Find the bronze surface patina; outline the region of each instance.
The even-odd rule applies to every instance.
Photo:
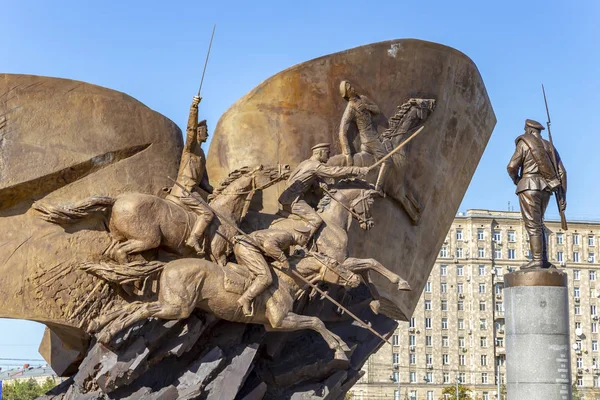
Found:
[[[454,49],[418,40],[397,40],[365,46],[312,60],[272,76],[233,105],[219,120],[207,157],[202,147],[208,136],[207,121],[199,121],[200,93],[193,97],[183,143],[180,130],[170,121],[126,95],[84,83],[58,79],[0,74],[0,103],[2,150],[0,161],[0,210],[5,235],[0,250],[0,317],[31,319],[48,325],[40,350],[57,373],[72,377],[47,395],[45,399],[191,399],[282,398],[339,399],[362,376],[361,368],[369,356],[388,340],[399,320],[409,318],[496,121],[482,80],[472,61]]]

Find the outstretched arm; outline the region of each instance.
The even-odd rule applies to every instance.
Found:
[[[201,99],[200,97],[196,96],[193,99],[189,115],[186,131],[186,141],[184,147],[184,151],[191,152],[196,145],[197,139],[198,115],[198,105]]]
[[[361,94],[360,99],[362,100],[364,105],[367,110],[373,114],[380,114],[381,112],[379,108],[376,103],[375,103],[366,96]]]

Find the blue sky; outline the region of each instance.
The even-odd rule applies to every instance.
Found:
[[[150,1],[104,2],[3,0],[0,28],[0,72],[33,74],[77,79],[126,92],[183,127],[191,98],[197,92],[213,22],[218,25],[203,90],[200,116],[207,119],[211,131],[222,113],[235,101],[268,77],[292,65],[323,55],[369,43],[398,38],[416,38],[440,43],[456,48],[471,57],[480,70],[498,120],[495,130],[460,209],[479,208],[507,210],[508,200],[518,209],[518,201],[505,167],[514,149],[514,138],[520,134],[526,117],[546,122],[540,83],[545,83],[552,115],[554,140],[569,173],[569,218],[600,220],[600,211],[595,207],[600,190],[595,177],[600,139],[597,134],[596,110],[600,103],[598,72],[600,30],[597,26],[600,3],[594,0],[562,1],[431,1],[427,2],[389,1],[224,1],[216,2]],[[29,323],[0,320],[0,358],[40,357],[36,354],[43,327]],[[548,215],[556,218],[555,206],[550,204]]]

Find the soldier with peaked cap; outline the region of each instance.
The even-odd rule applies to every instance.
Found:
[[[286,183],[286,187],[280,196],[279,201],[284,211],[298,216],[309,224],[311,228],[310,237],[315,233],[323,222],[321,218],[316,212],[305,200],[305,196],[307,193],[317,189],[324,178],[342,178],[352,176],[366,175],[368,172],[368,167],[342,167],[330,166],[325,164],[329,158],[330,152],[330,143],[321,143],[312,147],[312,156],[307,160],[301,162],[291,174]]]
[[[186,140],[183,151],[179,169],[176,181],[184,187],[191,193],[197,186],[208,194],[212,193],[213,189],[209,182],[206,170],[206,157],[201,145],[208,139],[208,133],[206,119],[198,123],[198,105],[201,98],[195,95],[190,110],[186,132]],[[203,247],[201,243],[206,229],[214,217],[213,213],[203,204],[198,202],[194,199],[185,195],[183,190],[175,184],[171,190],[170,195],[178,199],[192,210],[198,217],[186,241],[186,245],[193,248],[199,256],[203,256]]]
[[[270,257],[283,269],[289,269],[287,254],[292,246],[298,245],[304,247],[309,241],[310,229],[306,227],[297,227],[291,232],[281,229],[267,229],[255,231],[245,236],[240,235],[233,238],[234,244],[233,250],[237,263],[248,268],[255,277],[251,284],[237,301],[246,316],[252,316],[252,301],[271,285],[273,281],[271,268],[263,255]]]
[[[361,144],[359,150],[371,154],[377,161],[388,154],[379,134],[376,130],[372,120],[373,115],[380,114],[380,110],[376,104],[370,100],[367,96],[358,94],[349,81],[342,81],[340,84],[340,94],[348,103],[344,112],[340,125],[339,136],[343,154],[346,155],[349,165],[352,165],[352,160],[351,151],[347,135],[351,123],[354,122],[357,127]],[[375,189],[381,192],[392,161],[388,159],[381,165],[375,187]]]
[[[545,235],[544,214],[552,192],[562,187],[565,197],[559,200],[559,207],[564,211],[566,207],[567,175],[558,152],[554,149],[556,155],[557,165],[555,165],[552,155],[552,145],[541,137],[541,132],[545,127],[538,122],[527,118],[525,126],[526,132],[516,139],[516,149],[507,167],[508,173],[517,187],[515,192],[519,197],[521,211],[525,227],[529,235],[532,260],[520,269],[535,268],[547,268],[551,266],[547,256],[547,244]]]

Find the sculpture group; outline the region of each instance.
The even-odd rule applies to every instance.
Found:
[[[286,165],[242,167],[232,172],[218,188],[211,187],[206,170],[206,158],[201,146],[209,136],[206,121],[198,122],[199,97],[193,98],[186,131],[186,139],[177,177],[167,195],[162,197],[141,193],[128,193],[115,197],[98,196],[67,204],[36,203],[34,207],[46,221],[64,225],[95,215],[105,218],[111,242],[100,260],[84,264],[83,269],[119,287],[127,300],[123,307],[103,314],[90,323],[90,329],[101,342],[109,345],[118,332],[145,318],[185,319],[197,308],[225,320],[263,325],[269,331],[291,331],[311,329],[319,333],[335,353],[335,359],[346,361],[349,348],[340,337],[328,330],[322,320],[315,316],[304,315],[296,300],[308,293],[320,292],[319,284],[326,283],[354,289],[363,281],[372,295],[372,310],[377,311],[379,294],[369,275],[372,270],[396,285],[398,290],[410,290],[410,284],[372,258],[362,259],[348,256],[348,231],[354,219],[363,230],[369,230],[374,224],[370,211],[379,198],[388,194],[401,204],[414,224],[418,223],[421,210],[418,200],[396,179],[405,167],[405,143],[420,132],[416,130],[435,108],[435,99],[411,99],[400,106],[383,134],[378,133],[372,118],[381,112],[373,101],[358,93],[348,81],[341,81],[340,94],[348,103],[340,124],[339,138],[343,154],[330,158],[330,143],[318,143],[313,146],[311,156],[292,170]],[[255,193],[282,181],[286,183],[279,197],[280,209],[269,224],[251,232],[243,232],[239,227],[246,216]],[[359,133],[352,144],[347,134],[353,125]],[[367,180],[370,170],[378,167],[375,183]]]

